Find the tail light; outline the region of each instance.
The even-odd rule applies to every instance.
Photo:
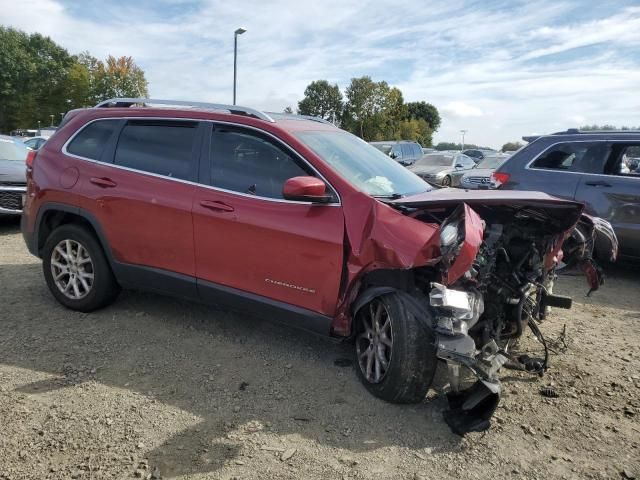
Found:
[[[26,166],[28,171],[31,171],[33,168],[34,161],[36,157],[37,153],[38,152],[34,150],[30,150],[27,155],[26,162]]]
[[[509,178],[510,178],[510,174],[501,172],[493,172],[491,176],[491,184],[493,188],[498,188],[502,185],[508,182]]]

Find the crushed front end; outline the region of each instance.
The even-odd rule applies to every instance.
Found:
[[[454,432],[462,435],[468,432],[486,430],[499,401],[501,389],[498,373],[503,366],[540,375],[548,368],[548,348],[537,324],[544,319],[549,307],[570,308],[572,299],[552,294],[556,265],[563,259],[562,246],[571,236],[575,226],[580,223],[582,237],[595,238],[596,228],[588,228],[595,223],[581,220],[582,205],[572,203],[543,202],[522,204],[518,202],[458,204],[421,205],[410,213],[413,218],[440,224],[440,262],[436,265],[416,270],[420,289],[428,296],[432,328],[436,335],[437,357],[447,364],[449,409],[445,414],[445,420]],[[538,356],[513,353],[513,345],[528,327],[542,346],[544,353]],[[585,270],[595,265],[591,257],[594,240],[570,253],[579,257],[570,259]],[[601,271],[597,270],[589,283],[593,291],[602,283]],[[469,377],[476,380],[469,384]]]

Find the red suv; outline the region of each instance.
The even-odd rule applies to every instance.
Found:
[[[274,320],[353,341],[358,374],[372,393],[391,402],[418,402],[424,399],[439,360],[448,364],[451,388],[446,421],[458,432],[486,429],[501,391],[496,371],[506,362],[539,374],[546,368],[546,359],[535,361],[514,355],[508,346],[528,325],[542,338],[537,326],[548,306],[568,307],[571,300],[551,294],[555,264],[561,257],[561,245],[579,221],[588,226],[570,248],[579,252],[596,288],[600,277],[584,253],[589,250],[594,223],[581,218],[582,204],[532,192],[436,190],[366,142],[320,119],[263,112],[236,106],[141,99],[113,99],[92,108],[69,112],[55,135],[27,161],[28,181],[22,228],[29,251],[43,259],[44,276],[53,295],[63,306],[85,312],[106,306],[116,298],[121,287],[143,289],[248,310]],[[464,372],[471,372],[477,381],[466,389]]]

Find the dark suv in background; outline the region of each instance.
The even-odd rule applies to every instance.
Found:
[[[419,143],[411,141],[378,141],[369,143],[373,146],[395,160],[399,163],[405,166],[413,165],[415,162],[423,156],[422,146]]]
[[[583,131],[571,129],[566,131],[540,137],[523,137],[529,144],[511,157],[495,171],[492,177],[492,187],[509,190],[541,191],[556,196],[585,203],[585,213],[606,219],[612,224],[620,243],[620,255],[640,258],[640,131]]]

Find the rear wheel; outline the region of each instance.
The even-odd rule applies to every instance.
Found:
[[[451,186],[451,177],[448,175],[444,177],[442,181],[442,186],[448,187]]]
[[[71,224],[66,224],[54,230],[46,241],[43,251],[43,270],[46,282],[51,292],[60,303],[70,309],[87,312],[101,308],[112,302],[118,294],[120,289],[116,281],[102,249],[95,236],[82,226]]]
[[[356,329],[355,352],[358,375],[368,390],[376,396],[387,401],[395,403],[417,403],[423,400],[432,381],[437,365],[434,334],[419,321],[408,307],[407,300],[398,294],[390,293],[375,298],[359,310],[356,316]]]

